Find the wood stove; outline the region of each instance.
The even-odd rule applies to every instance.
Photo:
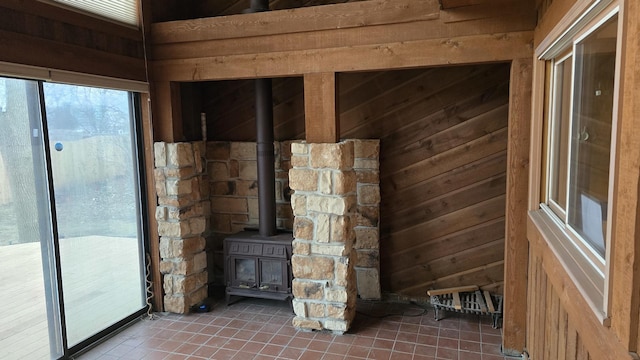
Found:
[[[291,288],[292,276],[290,262],[292,251],[292,242],[293,238],[291,234],[280,234],[266,238],[253,231],[246,231],[227,237],[224,241],[226,291],[226,298],[228,305],[232,295],[280,300],[286,300],[292,298]]]

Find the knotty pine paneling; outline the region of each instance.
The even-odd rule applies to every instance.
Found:
[[[383,290],[413,296],[425,297],[427,289],[476,284],[496,292],[502,292],[504,259],[506,160],[509,89],[509,64],[484,65],[339,74],[338,83],[341,138],[381,138],[381,273]],[[209,119],[208,139],[224,141],[255,141],[254,88],[251,80],[208,82],[203,88],[204,106]],[[275,139],[279,140],[304,139],[304,86],[302,77],[294,78],[277,78],[273,80]]]

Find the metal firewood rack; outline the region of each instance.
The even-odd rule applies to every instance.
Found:
[[[501,324],[503,297],[499,295],[491,294],[487,291],[480,290],[478,286],[465,286],[460,287],[432,290],[428,290],[427,293],[430,297],[431,304],[434,308],[434,315],[436,320],[441,320],[443,317],[443,311],[452,311],[462,313],[466,313],[492,316],[492,324],[493,328],[499,328]]]

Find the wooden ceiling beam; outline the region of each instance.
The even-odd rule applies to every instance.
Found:
[[[167,60],[152,62],[153,73],[156,80],[173,81],[199,81],[267,77],[299,76],[306,73],[364,71],[421,67],[445,66],[450,65],[509,61],[513,59],[531,57],[532,53],[533,32],[526,31],[503,34],[490,34],[392,43],[381,45],[373,45],[254,54]]]
[[[154,44],[223,39],[227,39],[288,33],[309,32],[313,31],[348,28],[436,19],[439,17],[439,5],[437,0],[407,0],[400,3],[396,0],[371,0],[358,2],[295,9],[284,11],[273,11],[260,13],[235,15],[179,21],[153,24],[150,38]]]

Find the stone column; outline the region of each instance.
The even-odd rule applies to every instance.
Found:
[[[354,267],[356,252],[352,251],[355,238],[355,212],[357,207],[356,192],[356,174],[353,169],[354,159],[354,143],[349,141],[335,144],[313,144],[293,143],[291,162],[292,168],[289,173],[289,185],[294,192],[291,199],[294,216],[294,234],[292,264],[293,279],[293,306],[296,315],[292,324],[299,329],[314,330],[327,329],[341,334],[348,330],[355,316],[357,293]]]
[[[154,144],[155,168],[154,173],[158,204],[155,215],[158,222],[158,231],[160,238],[160,253],[161,259],[160,270],[163,275],[164,299],[164,307],[166,311],[176,313],[187,313],[191,306],[199,303],[207,297],[207,260],[204,235],[206,231],[210,209],[208,181],[206,179],[202,158],[205,152],[204,142],[186,143],[169,143],[159,142]]]
[[[381,299],[380,274],[379,231],[379,213],[380,197],[379,174],[379,164],[380,140],[352,140],[354,144],[354,167],[357,177],[357,197],[358,205],[355,228],[356,237],[355,248],[357,252],[357,260],[356,267],[358,296],[363,299]]]

